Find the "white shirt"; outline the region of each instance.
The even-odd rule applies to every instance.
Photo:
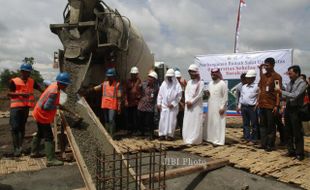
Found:
[[[258,84],[257,83],[253,83],[251,84],[246,84],[242,86],[240,98],[238,107],[241,108],[241,105],[247,105],[252,106],[256,105],[257,101],[258,94],[259,90]]]

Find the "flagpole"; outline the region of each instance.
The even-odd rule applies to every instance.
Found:
[[[241,1],[243,0],[240,0],[239,3],[237,18],[236,28],[235,35],[234,49],[234,53],[238,53],[238,45],[239,31],[239,27],[240,17]]]

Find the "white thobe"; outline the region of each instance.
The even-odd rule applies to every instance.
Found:
[[[225,113],[222,115],[219,114],[220,109],[224,109],[226,111],[228,96],[228,89],[226,83],[222,80],[217,80],[215,81],[211,81],[209,84],[209,89],[210,95],[208,101],[208,113],[207,130],[204,129],[204,140],[205,140],[214,144],[219,145],[224,145],[225,143],[225,135],[226,117]]]
[[[185,144],[199,144],[202,142],[203,130],[203,95],[204,83],[203,81],[195,80],[190,80],[187,84],[185,91],[185,102],[189,102],[192,103],[192,107],[188,108],[187,105],[185,108],[183,124],[183,131],[182,129],[183,140]]]
[[[177,115],[179,110],[178,107],[180,101],[182,97],[182,89],[178,81],[174,78],[173,77],[173,81],[174,82],[170,83],[166,80],[164,81],[160,87],[157,99],[157,105],[160,105],[161,107],[160,119],[159,124],[159,136],[167,136],[174,137],[175,127],[176,129]],[[169,109],[168,105],[173,105],[173,108]]]

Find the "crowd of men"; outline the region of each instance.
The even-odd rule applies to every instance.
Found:
[[[301,74],[301,70],[298,65],[294,65],[288,68],[287,74],[290,78],[290,82],[286,86],[282,85],[282,76],[274,71],[275,61],[273,58],[267,58],[263,64],[259,66],[259,84],[255,83],[256,75],[255,70],[250,70],[240,76],[241,84],[237,88],[237,111],[241,113],[243,121],[243,139],[253,145],[261,143],[258,147],[268,152],[275,150],[276,134],[277,128],[280,134],[280,141],[279,146],[287,146],[288,152],[286,156],[293,157],[299,160],[304,160],[304,144],[302,120],[303,120],[300,116],[302,107],[306,104],[309,104],[310,81],[307,83],[306,76]]]
[[[105,128],[114,139],[116,128],[116,116],[122,112],[125,116],[128,135],[147,135],[150,140],[154,139],[154,132],[157,128],[155,116],[159,112],[158,132],[159,140],[174,140],[176,127],[179,127],[184,143],[189,145],[200,144],[204,141],[212,143],[214,146],[225,145],[226,114],[228,98],[228,87],[222,76],[220,69],[212,69],[210,73],[212,81],[201,81],[199,70],[197,65],[193,64],[187,69],[191,80],[187,81],[182,77],[180,70],[174,69],[167,69],[165,76],[165,80],[159,85],[158,74],[153,70],[149,71],[147,79],[143,82],[139,76],[139,70],[136,66],[130,69],[130,77],[126,82],[121,84],[117,79],[117,74],[114,68],[106,69],[106,80],[94,87],[78,92],[84,97],[93,92],[101,93],[101,106],[104,116],[103,120]],[[243,140],[250,144],[257,145],[267,151],[275,151],[276,127],[280,132],[280,146],[287,145],[288,151],[287,156],[295,157],[299,160],[304,159],[304,147],[302,123],[299,112],[305,103],[309,103],[309,85],[306,80],[306,76],[301,74],[301,68],[297,65],[289,67],[287,73],[291,81],[283,88],[281,75],[274,71],[275,60],[272,58],[267,58],[259,68],[259,84],[255,83],[257,75],[256,70],[250,70],[241,75],[241,83],[237,89],[237,112],[241,112],[243,123]],[[21,76],[11,79],[9,96],[11,100],[11,109],[10,120],[14,151],[14,156],[20,156],[29,109],[34,107],[33,116],[37,124],[38,130],[32,141],[31,157],[40,156],[38,150],[41,139],[45,139],[45,149],[48,166],[62,165],[63,163],[55,158],[51,124],[58,108],[71,112],[59,104],[60,90],[66,89],[71,82],[69,73],[59,73],[56,78],[56,82],[49,85],[42,94],[36,105],[34,103],[33,90],[36,89],[42,92],[42,88],[30,78],[31,65],[21,64]],[[208,102],[208,110],[207,117],[204,117],[203,108],[204,96]],[[281,123],[284,114],[285,124]],[[208,87],[205,87],[205,82],[208,82]]]

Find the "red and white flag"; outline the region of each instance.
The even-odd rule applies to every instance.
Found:
[[[245,7],[246,5],[245,0],[240,0],[240,7]]]
[[[245,0],[240,0],[239,5],[237,19],[236,29],[235,36],[234,52],[234,53],[238,53],[239,51],[239,30],[240,26],[241,14],[242,8],[246,6]]]

